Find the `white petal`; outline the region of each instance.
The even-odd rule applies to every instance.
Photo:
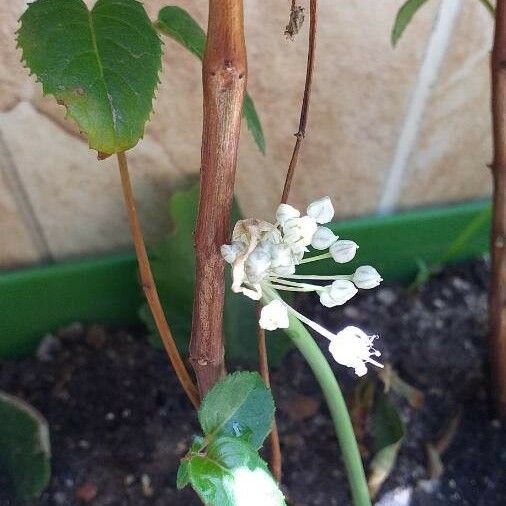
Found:
[[[276,212],[276,220],[282,227],[287,220],[292,218],[296,218],[300,217],[300,211],[293,207],[287,204],[280,204]]]
[[[331,221],[334,215],[334,209],[331,201],[329,197],[323,197],[313,202],[308,206],[307,211],[308,216],[312,218],[318,223],[323,224],[327,223]]]
[[[312,238],[311,245],[314,249],[323,250],[327,249],[331,246],[336,242],[338,238],[329,228],[320,226],[317,229]]]
[[[353,281],[358,288],[365,289],[371,289],[377,287],[381,283],[382,279],[376,269],[371,266],[359,266],[356,270],[353,276]]]
[[[249,255],[245,263],[245,272],[248,279],[251,283],[257,283],[261,281],[265,277],[270,266],[271,261],[270,254],[261,246],[257,246],[253,252]]]
[[[288,312],[286,307],[280,300],[273,300],[262,308],[259,323],[260,327],[266,330],[272,331],[281,328],[289,328],[289,321]]]
[[[331,245],[329,251],[333,258],[335,262],[340,263],[346,263],[352,260],[355,256],[358,246],[354,241],[348,240],[339,240]]]
[[[233,264],[237,257],[241,254],[246,250],[246,245],[241,241],[234,241],[230,244],[226,244],[221,246],[221,253],[224,260],[228,263]]]

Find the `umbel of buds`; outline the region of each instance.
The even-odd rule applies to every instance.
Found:
[[[298,312],[282,300],[276,291],[281,290],[295,292],[316,292],[323,306],[330,308],[346,303],[361,289],[370,289],[379,285],[382,279],[378,272],[371,266],[359,266],[354,273],[328,276],[308,275],[297,275],[296,270],[297,265],[329,259],[341,264],[349,262],[355,257],[358,247],[354,241],[341,239],[329,228],[322,225],[330,222],[335,214],[330,197],[323,197],[313,202],[307,207],[306,215],[301,215],[300,211],[287,204],[281,204],[277,209],[275,223],[254,219],[239,220],[233,230],[231,244],[222,245],[221,252],[224,260],[232,265],[232,291],[241,293],[255,300],[263,299],[266,304],[261,311],[260,326],[267,330],[289,327],[289,313],[330,340],[329,350],[338,363],[353,368],[356,374],[362,376],[367,370],[365,364],[370,363],[381,366],[374,358],[381,354],[372,347],[374,336],[368,336],[356,327],[348,327],[335,335]],[[314,256],[304,257],[309,251],[309,246],[324,253]]]

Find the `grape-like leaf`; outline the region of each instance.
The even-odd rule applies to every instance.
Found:
[[[266,464],[259,456],[253,447],[243,440],[232,437],[222,436],[213,441],[202,453],[190,455],[188,462],[189,479],[193,488],[198,494],[206,506],[242,506],[248,504],[256,504],[266,506],[282,506],[286,504],[282,494],[268,470]]]
[[[202,60],[204,53],[206,36],[205,32],[187,11],[177,6],[166,6],[159,11],[157,25],[158,29],[164,34],[169,36]],[[261,152],[265,154],[266,145],[263,131],[260,120],[253,101],[247,93],[244,98],[243,109],[243,115],[246,120],[248,128]]]
[[[397,14],[391,34],[391,41],[393,46],[395,46],[415,14],[428,0],[407,0],[400,8]]]
[[[143,135],[145,124],[152,111],[152,102],[161,66],[161,42],[141,3],[135,0],[98,0],[90,12],[83,0],[37,0],[30,4],[21,18],[21,26],[18,32],[18,44],[22,48],[24,61],[42,84],[44,93],[53,95],[59,103],[65,105],[68,114],[78,125],[81,131],[87,135],[90,147],[105,155],[127,150],[135,145]]]
[[[270,431],[274,414],[274,404],[271,392],[265,385],[259,374],[255,372],[237,372],[227,376],[215,385],[206,395],[199,410],[199,421],[206,436],[227,435],[240,437],[246,434],[255,448],[260,448],[263,442]]]
[[[5,393],[0,392],[0,470],[10,476],[20,502],[39,496],[49,483],[50,477],[50,452],[49,431],[47,423],[40,413],[22,400]]]

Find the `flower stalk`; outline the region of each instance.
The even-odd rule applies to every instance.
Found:
[[[349,415],[346,403],[333,372],[322,352],[312,337],[298,318],[289,314],[289,327],[285,330],[297,348],[304,357],[314,374],[322,390],[333,421],[347,475],[354,506],[370,506],[371,502],[362,461]],[[267,288],[263,294],[264,302],[269,303],[278,299],[277,293]]]

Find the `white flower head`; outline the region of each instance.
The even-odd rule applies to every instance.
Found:
[[[360,329],[353,326],[348,326],[336,334],[329,344],[329,350],[336,361],[340,364],[354,369],[356,376],[364,376],[367,372],[366,364],[371,363],[379,367],[383,367],[383,365],[370,357],[380,357],[381,353],[372,347],[373,343],[377,336],[369,336]]]
[[[276,213],[276,220],[279,225],[283,226],[286,220],[300,217],[300,211],[288,204],[283,203],[278,206]]]
[[[358,291],[354,284],[348,280],[336,280],[330,285],[323,288],[320,292],[320,302],[326,307],[334,307],[338,305],[342,305],[352,298]]]
[[[381,282],[383,280],[375,268],[371,266],[359,266],[353,275],[353,281],[358,288],[365,289],[371,289],[377,287]]]
[[[265,470],[259,467],[252,469],[246,466],[242,466],[232,470],[232,477],[225,480],[225,487],[230,491],[230,495],[234,505],[241,506],[281,506],[285,504],[284,496],[279,489],[271,475]]]
[[[334,208],[330,199],[328,196],[326,196],[315,201],[310,204],[307,209],[307,215],[314,219],[317,223],[322,224],[327,223],[331,221],[334,215]]]
[[[289,328],[289,320],[287,308],[281,301],[276,299],[263,307],[261,311],[259,323],[260,327],[266,330],[272,331],[281,328]]]
[[[319,250],[324,250],[330,247],[338,240],[338,236],[335,235],[329,228],[325,227],[319,226],[314,234],[312,238],[311,245],[314,249]]]
[[[355,256],[356,252],[358,248],[358,244],[353,241],[349,240],[338,240],[332,244],[329,248],[330,253],[335,262],[340,263],[346,263],[352,260]]]

